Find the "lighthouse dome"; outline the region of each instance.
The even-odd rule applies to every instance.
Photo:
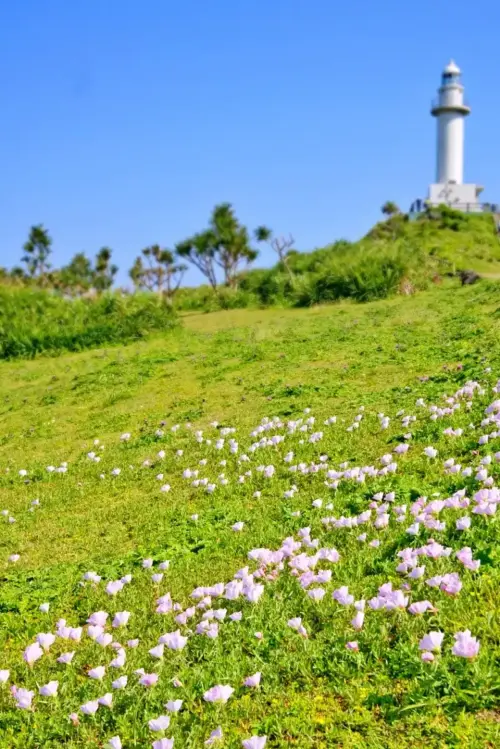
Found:
[[[461,73],[460,69],[453,60],[450,60],[450,61],[443,71],[443,74],[448,76],[459,75]]]

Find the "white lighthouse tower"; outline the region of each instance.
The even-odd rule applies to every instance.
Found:
[[[470,108],[464,100],[464,90],[461,80],[461,71],[452,59],[443,71],[437,97],[432,104],[431,113],[437,120],[437,146],[436,183],[429,185],[429,202],[432,206],[445,203],[457,209],[467,211],[481,211],[481,205],[478,201],[478,196],[483,188],[476,184],[463,184],[464,146],[464,120],[470,113]]]

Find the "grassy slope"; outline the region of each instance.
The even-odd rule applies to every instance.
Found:
[[[237,428],[241,447],[249,447],[249,431],[265,415],[295,418],[307,405],[321,422],[332,413],[345,420],[316,449],[291,447],[306,460],[326,451],[335,465],[347,458],[360,466],[377,460],[399,429],[397,424],[380,434],[376,415],[380,410],[393,416],[401,407],[413,412],[416,398],[436,399],[455,390],[466,378],[483,376],[484,356],[497,375],[500,371],[498,296],[495,287],[466,289],[449,289],[363,306],[347,304],[304,311],[240,311],[185,317],[186,328],[145,343],[42,360],[1,364],[0,467],[12,469],[0,477],[0,501],[17,519],[16,525],[0,525],[0,628],[1,668],[10,665],[19,684],[35,680],[19,662],[19,654],[36,631],[46,631],[60,615],[82,622],[92,610],[130,608],[140,622],[129,629],[158,637],[158,625],[147,612],[153,595],[139,563],[144,555],[173,560],[166,589],[181,601],[194,586],[231,578],[253,546],[278,546],[283,538],[309,523],[321,535],[320,515],[311,513],[311,499],[328,495],[321,481],[306,482],[292,502],[281,499],[292,480],[271,450],[256,459],[279,466],[279,475],[258,500],[251,495],[261,482],[218,489],[213,496],[192,489],[178,474],[206,454],[184,431],[158,439],[153,434],[162,418],[170,425],[188,420],[206,430],[213,419]],[[494,708],[498,686],[494,659],[500,657],[498,625],[491,616],[499,601],[500,574],[493,551],[499,535],[494,523],[476,534],[469,545],[491,550],[477,584],[467,574],[461,598],[444,600],[438,621],[374,615],[358,638],[364,652],[359,656],[344,652],[349,617],[325,599],[323,618],[287,578],[258,607],[245,610],[244,635],[228,634],[212,642],[198,637],[190,652],[164,664],[162,674],[179,675],[186,686],[188,711],[176,718],[176,746],[195,747],[221,721],[233,747],[253,732],[269,734],[271,747],[401,747],[498,746],[500,736]],[[138,687],[114,714],[89,720],[76,732],[63,717],[88,698],[92,690],[79,667],[59,710],[48,707],[32,715],[12,711],[10,698],[0,688],[0,747],[101,746],[103,739],[119,732],[126,747],[150,745],[144,717],[156,716],[172,688],[145,697]],[[338,547],[345,563],[334,569],[335,586],[348,583],[359,596],[394,576],[394,553],[406,540],[398,528],[378,550],[361,547],[342,533],[329,534],[329,543]],[[449,633],[468,626],[484,641],[480,662],[471,665],[445,657],[431,677],[419,664],[414,644],[429,628],[442,626]],[[416,452],[404,472],[391,481],[400,496],[450,490],[439,467],[428,471]],[[264,685],[259,694],[239,695],[219,712],[203,705],[198,695],[213,683],[236,683],[258,669],[264,672]],[[92,568],[109,580],[131,571],[138,579],[120,606],[104,594],[77,587],[82,573]],[[376,485],[339,491],[335,513],[360,511]],[[307,642],[297,641],[284,624],[292,615],[302,615],[313,635]],[[436,444],[444,454],[455,449],[443,443],[440,426],[415,429],[422,444]],[[366,428],[348,435],[344,430],[361,404],[367,406]],[[97,436],[106,446],[99,468],[84,457]],[[151,471],[137,467],[146,458],[154,458],[161,445],[168,452],[164,465]],[[69,461],[68,475],[48,475],[44,466]],[[174,490],[161,495],[155,476],[162,469]],[[229,526],[239,519],[248,523],[243,535],[232,534]],[[121,476],[100,480],[97,473],[121,466]],[[42,663],[34,669],[38,684],[49,680]],[[14,549],[22,555],[16,568],[4,563]],[[37,609],[46,599],[53,605],[48,620]],[[229,478],[242,472],[227,453]],[[25,485],[16,473],[27,467],[33,482]],[[134,435],[129,445],[119,444],[119,435],[127,430]],[[42,508],[28,514],[29,501],[39,496]],[[251,635],[259,629],[266,634],[262,646]],[[301,520],[290,518],[291,509],[304,510]],[[464,440],[459,449],[467,453],[475,442]],[[201,516],[196,526],[188,519],[194,511]],[[90,665],[103,657],[90,650]],[[174,458],[178,446],[185,449],[183,458]],[[429,383],[418,382],[419,375],[431,375]],[[130,664],[145,665],[144,655]],[[204,474],[216,478],[216,467]]]

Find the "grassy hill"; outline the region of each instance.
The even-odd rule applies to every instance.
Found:
[[[179,309],[213,309],[221,304],[226,307],[279,304],[298,307],[350,298],[363,302],[387,297],[399,293],[416,292],[464,270],[471,269],[489,278],[500,278],[500,240],[493,214],[464,214],[443,206],[428,211],[412,221],[406,214],[398,214],[378,224],[361,240],[353,243],[341,240],[326,247],[309,252],[290,252],[288,263],[294,279],[280,262],[271,269],[253,269],[242,275],[237,293],[225,291],[218,301],[207,287],[182,290],[176,303]]]
[[[500,561],[498,517],[473,514],[475,495],[487,479],[478,477],[481,459],[496,486],[500,477],[498,436],[481,445],[480,436],[494,429],[483,421],[500,371],[498,286],[485,282],[471,288],[435,288],[410,298],[400,296],[359,306],[349,303],[306,309],[237,310],[185,317],[184,326],[151,340],[46,359],[0,363],[0,503],[7,513],[0,517],[0,670],[11,671],[0,690],[0,748],[104,747],[111,737],[120,736],[123,748],[148,746],[163,737],[174,737],[176,747],[199,747],[221,725],[226,746],[235,748],[252,735],[267,736],[266,748],[328,749],[386,749],[498,746]],[[265,585],[258,602],[212,596],[211,610],[227,609],[216,638],[196,633],[204,609],[182,625],[174,620],[178,612],[155,613],[157,599],[169,592],[184,612],[194,605],[193,588],[229,581],[243,566],[258,572],[260,564],[247,557],[251,549],[278,549],[290,535],[310,557],[317,547],[339,552],[316,563],[323,580],[303,589],[285,557],[282,570],[273,563],[249,586]],[[81,642],[60,638],[29,668],[22,653],[39,632],[54,632],[61,617],[71,629],[83,626]],[[91,640],[84,623],[97,610],[109,613],[106,629],[123,648],[127,659],[120,669],[109,666],[118,653]],[[421,579],[396,571],[400,550],[424,548],[432,538],[451,550],[449,557],[420,556]],[[344,476],[335,490],[320,465],[340,475],[347,467],[383,467],[388,453],[397,461],[397,471],[358,480]],[[423,506],[464,489],[471,506],[434,508],[416,537],[406,532]],[[367,602],[388,582],[409,599],[401,610],[373,610]],[[470,660],[452,654],[455,633],[468,629],[481,641],[478,655]],[[181,651],[166,649],[160,661],[149,653],[161,635],[178,629],[189,639]],[[355,606],[338,604],[331,594],[342,586],[366,602],[363,627],[354,629]],[[378,491],[395,501],[375,501],[382,521],[377,528],[375,508],[361,527],[337,527],[323,518],[354,518],[369,510]],[[430,664],[420,660],[419,641],[432,630],[444,633],[443,645]],[[165,733],[152,733],[147,721],[166,713],[165,703],[178,698],[184,701]],[[454,572],[459,576],[462,590],[454,596],[424,581]],[[226,705],[207,703],[203,693],[218,683],[235,689]],[[11,685],[33,691],[33,711],[16,708]],[[110,692],[113,707],[99,706],[94,716],[83,715],[79,707]],[[481,564],[477,572],[464,567],[455,554],[465,546]],[[105,592],[107,584],[129,574],[133,577],[114,597]],[[453,397],[468,381],[480,381],[483,391]],[[140,684],[139,669],[160,675],[151,689]],[[434,608],[413,616],[406,606],[428,599]],[[58,680],[58,697],[41,697],[38,688]],[[132,613],[125,629],[110,626],[116,612]],[[244,679],[259,671],[263,677],[258,688],[243,687]],[[89,669],[102,665],[106,670],[101,682],[88,677]],[[301,616],[307,639],[286,623]],[[56,662],[61,652],[76,652],[69,666]],[[469,515],[471,530],[457,530],[456,519]],[[81,584],[87,571],[95,571],[103,581]],[[306,592],[312,587],[327,591],[317,602]],[[125,689],[113,689],[112,682],[123,675],[128,679]],[[407,506],[405,523],[398,522],[395,507]],[[458,473],[450,473],[450,457],[462,466]],[[397,444],[410,444],[407,454],[396,454]],[[423,454],[430,445],[438,451],[435,459]],[[241,611],[242,621],[230,621],[229,615]],[[166,559],[171,566],[162,573],[158,565]],[[150,574],[164,574],[156,584]],[[48,614],[38,608],[49,602]]]

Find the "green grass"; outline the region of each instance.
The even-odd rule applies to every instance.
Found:
[[[331,601],[331,590],[346,583],[357,597],[371,598],[384,581],[402,582],[395,571],[397,550],[432,537],[427,530],[414,542],[404,531],[411,521],[376,532],[368,526],[369,538],[380,537],[379,549],[356,541],[357,531],[325,530],[320,519],[326,515],[355,515],[367,507],[373,492],[395,490],[398,504],[440,491],[444,497],[465,484],[473,494],[477,481],[444,475],[441,462],[452,455],[466,465],[500,449],[500,439],[478,449],[478,431],[468,431],[468,423],[479,424],[500,370],[500,323],[498,285],[484,283],[470,288],[452,287],[360,306],[350,303],[304,310],[237,310],[184,317],[184,326],[145,342],[45,359],[0,363],[0,503],[17,521],[11,525],[0,515],[0,668],[11,668],[11,682],[33,688],[59,678],[61,694],[53,701],[36,696],[34,713],[16,710],[7,686],[0,686],[0,747],[100,747],[118,733],[125,747],[149,747],[154,738],[146,721],[162,713],[167,698],[186,700],[167,733],[178,747],[199,747],[217,725],[223,725],[226,746],[236,748],[246,736],[267,734],[269,747],[377,749],[416,747],[495,747],[499,745],[500,563],[498,518],[473,517],[472,530],[461,536],[454,528],[456,513],[443,512],[449,528],[435,537],[455,550],[468,545],[483,563],[478,573],[467,572],[454,560],[428,561],[426,577],[449,568],[459,571],[464,586],[458,598],[448,597],[416,581],[413,600],[431,599],[439,612],[415,618],[405,612],[367,612],[364,629],[357,634],[348,624],[354,613]],[[268,584],[259,604],[214,601],[214,606],[243,611],[242,623],[223,622],[218,640],[193,635],[183,652],[167,652],[161,665],[147,654],[160,634],[177,628],[171,617],[153,614],[155,597],[168,591],[186,606],[193,587],[229,580],[245,564],[248,551],[257,547],[275,548],[305,525],[322,545],[337,547],[340,556],[322,603],[312,603],[287,572]],[[59,616],[75,627],[98,609],[133,612],[124,639],[140,637],[140,648],[128,651],[126,667],[111,678],[127,673],[130,687],[114,694],[113,710],[102,709],[73,727],[67,716],[84,702],[110,691],[111,668],[101,685],[85,677],[87,667],[110,663],[112,655],[84,637],[80,646],[60,641],[30,671],[21,653],[37,632],[53,630]],[[292,449],[298,461],[309,462],[324,453],[331,464],[372,465],[402,437],[399,409],[417,414],[412,448],[392,477],[342,484],[336,494],[324,486],[324,475],[290,474],[282,457]],[[325,436],[317,445],[299,444],[301,432],[287,437],[284,444],[250,453],[251,463],[239,465],[231,452],[196,442],[192,433],[198,428],[216,441],[212,420],[235,427],[241,455],[256,440],[249,434],[265,415],[286,420],[300,417],[307,406]],[[414,406],[418,397],[439,405],[469,379],[479,379],[488,387],[470,411],[434,423]],[[467,628],[482,641],[477,660],[465,662],[450,653],[453,632]],[[433,628],[446,632],[443,654],[430,666],[420,663],[417,640]],[[79,586],[84,571],[96,570],[106,582],[131,572],[133,582],[113,599],[100,587]],[[223,471],[231,482],[210,495],[181,476],[185,468],[197,468],[212,481]],[[226,707],[205,704],[202,693],[217,682],[237,688]],[[172,561],[157,589],[140,560]],[[134,669],[160,672],[160,683],[149,692],[138,685]],[[302,616],[310,638],[302,640],[285,624],[292,616]],[[252,692],[240,686],[244,677],[261,670],[262,687]],[[465,436],[452,442],[441,433],[449,425],[464,427]],[[99,465],[86,458],[96,438],[104,445]],[[366,414],[359,431],[345,431],[362,404]],[[56,665],[55,655],[76,649],[72,666]],[[333,512],[310,507],[316,497],[335,502]],[[423,458],[422,449],[431,443],[440,450],[435,463]],[[255,467],[274,463],[276,476],[266,480]],[[68,461],[67,474],[47,473],[46,466]],[[380,411],[392,417],[390,428],[381,432],[377,416]],[[346,652],[345,641],[358,639],[361,653]],[[291,500],[282,495],[294,482],[300,489]],[[237,477],[250,467],[253,475],[240,485]],[[338,424],[325,428],[322,421],[334,413]],[[245,521],[243,533],[233,533],[231,524]],[[52,609],[44,616],[37,607],[48,600]],[[15,566],[6,561],[14,551],[22,556]],[[176,690],[169,681],[176,676],[185,686]],[[495,462],[489,471],[498,480],[500,472]],[[168,494],[158,490],[167,481],[172,487]],[[124,432],[131,432],[130,442],[119,441]],[[164,436],[154,435],[164,420]],[[41,507],[28,511],[36,497]]]
[[[53,355],[65,351],[78,351],[101,346],[131,341],[143,338],[152,331],[167,330],[175,326],[176,320],[173,310],[154,294],[141,294],[125,296],[118,293],[108,293],[96,298],[68,298],[45,290],[4,286],[0,285],[0,359],[31,358],[41,354]]]

